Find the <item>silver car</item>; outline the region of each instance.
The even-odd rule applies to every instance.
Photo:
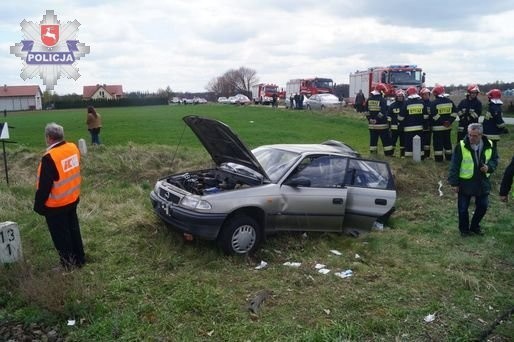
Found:
[[[339,108],[342,106],[342,102],[333,94],[315,94],[305,100],[304,105],[307,109],[311,110],[322,110],[332,108]]]
[[[286,231],[346,232],[352,234],[370,230],[375,221],[384,222],[394,210],[396,195],[394,180],[387,162],[362,159],[356,151],[343,143],[332,140],[319,144],[281,144],[261,146],[250,151],[228,126],[217,120],[196,116],[186,116],[183,120],[192,129],[211,156],[215,164],[214,168],[183,172],[167,176],[157,181],[150,195],[155,212],[165,222],[187,234],[209,240],[217,240],[223,251],[228,254],[243,254],[255,251],[268,233]]]

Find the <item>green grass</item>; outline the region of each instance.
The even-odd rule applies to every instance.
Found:
[[[366,155],[368,138],[365,121],[352,111],[321,113],[275,110],[267,108],[208,105],[102,109],[104,127],[101,136],[106,146],[90,150],[82,161],[84,181],[79,214],[88,262],[82,270],[65,275],[50,271],[58,262],[44,220],[32,211],[35,169],[44,146],[43,129],[47,122],[55,121],[64,125],[68,140],[89,139],[85,127],[85,111],[55,111],[12,114],[7,121],[13,126],[12,137],[20,144],[7,146],[10,187],[0,175],[0,221],[15,221],[20,225],[25,261],[0,268],[0,319],[59,326],[59,332],[73,341],[149,340],[320,341],[399,341],[466,341],[476,339],[493,324],[498,317],[514,306],[513,203],[499,203],[497,194],[500,172],[492,176],[495,191],[491,196],[491,207],[483,221],[486,237],[462,239],[457,235],[456,198],[447,186],[443,187],[444,197],[438,197],[437,182],[446,178],[447,166],[428,161],[419,164],[408,160],[390,159],[398,187],[397,210],[388,224],[388,229],[356,238],[335,234],[280,234],[269,238],[255,256],[245,258],[224,256],[214,243],[203,241],[185,242],[179,234],[165,226],[152,212],[148,194],[156,179],[168,173],[205,165],[206,155],[194,136],[181,120],[183,115],[196,114],[223,119],[250,147],[277,142],[320,142],[331,138],[345,141]],[[508,341],[514,334],[511,316],[488,337],[496,341]],[[246,310],[247,302],[262,290],[272,291],[256,316]],[[502,172],[514,149],[514,139],[511,135],[501,137],[500,150]],[[352,269],[355,276],[345,279],[334,277],[334,271]],[[313,268],[316,263],[326,264],[333,272],[322,276]],[[302,261],[301,268],[289,268],[282,265],[286,261]],[[262,259],[269,263],[267,270],[254,270]],[[435,311],[435,322],[425,323],[422,318]],[[67,328],[65,324],[70,317],[77,319],[77,326]],[[331,254],[330,249],[342,251],[342,257]],[[183,134],[181,148],[175,148]]]

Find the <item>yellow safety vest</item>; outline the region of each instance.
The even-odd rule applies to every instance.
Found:
[[[472,156],[471,151],[465,148],[464,140],[461,140],[460,143],[462,154],[462,158],[459,177],[462,179],[471,179],[473,175],[474,171],[474,164]],[[492,148],[486,148],[484,152],[485,152],[485,164],[489,161],[492,155]],[[489,177],[491,173],[486,173],[486,176]],[[488,140],[491,145],[492,147],[492,141]]]

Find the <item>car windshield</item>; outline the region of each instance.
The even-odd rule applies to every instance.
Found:
[[[421,84],[422,80],[422,75],[421,71],[416,71],[412,70],[414,71],[392,71],[390,74],[390,83],[394,84],[409,85],[417,85]]]
[[[280,149],[268,147],[259,147],[251,151],[255,156],[260,164],[261,165],[272,182],[276,183],[283,175],[295,162],[300,156],[300,154],[294,152],[286,151]]]
[[[333,84],[333,81],[330,79],[315,79],[314,82],[315,86],[319,88],[332,88]]]
[[[320,94],[319,96],[322,101],[338,101],[338,99],[335,95],[331,94]]]

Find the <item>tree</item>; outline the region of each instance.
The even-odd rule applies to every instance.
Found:
[[[253,69],[241,66],[239,69],[233,69],[229,70],[222,75],[211,80],[206,87],[207,90],[221,96],[229,96],[234,95],[237,93],[243,93],[250,96],[252,86],[258,83],[257,72]]]

